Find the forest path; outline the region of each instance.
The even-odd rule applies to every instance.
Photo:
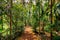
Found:
[[[38,37],[39,39],[38,35],[34,35],[36,34],[32,31],[32,27],[28,26],[26,26],[24,32],[21,37],[17,38],[17,40],[39,40]]]

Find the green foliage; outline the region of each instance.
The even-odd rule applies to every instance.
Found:
[[[57,7],[57,3],[55,3],[52,7],[52,20],[53,18],[52,22],[53,21],[51,25],[51,17],[50,19],[51,15],[50,16],[51,11],[50,13],[51,9],[50,6],[48,2],[45,2],[43,6],[42,1],[42,0],[40,1],[36,1],[36,5],[35,5],[31,2],[32,3],[27,3],[23,4],[18,1],[18,2],[12,4],[12,8],[9,8],[9,4],[10,5],[8,1],[10,0],[6,1],[8,0],[0,0],[1,5],[0,6],[0,16],[1,18],[3,15],[3,19],[2,21],[0,17],[0,27],[1,28],[3,27],[1,26],[3,23],[4,30],[0,29],[0,32],[5,36],[7,35],[5,34],[11,35],[9,34],[10,30],[10,14],[9,9],[12,9],[10,10],[11,12],[12,17],[11,15],[12,19],[11,22],[12,20],[12,33],[13,35],[16,30],[20,30],[21,32],[24,31],[24,25],[27,24],[31,26],[33,26],[31,27],[35,30],[37,30],[35,29],[41,25],[39,24],[42,20],[43,21],[45,25],[44,26],[44,31],[51,32],[51,29],[57,28],[56,29],[60,30],[60,22],[59,17],[60,19],[60,13],[59,15],[58,9],[60,9],[60,6]],[[59,40],[60,38],[60,37],[56,36],[56,38],[54,35],[53,40]],[[17,1],[18,0],[16,0],[16,1]],[[32,1],[33,0],[31,0],[31,1]],[[44,1],[46,0],[43,0]],[[14,2],[14,1],[13,0],[13,2]]]
[[[60,40],[60,36],[55,36],[54,35],[53,40]]]

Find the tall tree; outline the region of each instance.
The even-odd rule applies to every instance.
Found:
[[[50,16],[51,20],[51,40],[53,40],[52,37],[52,23],[53,25],[52,20],[52,16],[53,18],[52,13],[52,0],[50,0],[51,2],[51,6],[50,7],[51,9],[50,14],[51,18]]]

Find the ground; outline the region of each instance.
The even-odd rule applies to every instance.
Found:
[[[17,40],[38,40],[38,36],[36,35],[35,34],[32,30],[32,28],[27,26],[26,25],[24,32],[21,37],[18,37]]]
[[[32,27],[28,26],[25,26],[25,28],[24,32],[21,37],[18,37],[17,40],[45,40],[43,39],[48,40],[50,40],[50,35],[51,37],[50,33],[47,32],[46,31],[44,35],[40,35],[40,37],[37,33],[37,35],[31,30],[33,30]],[[55,31],[55,33],[56,33],[56,32]],[[58,34],[58,33],[57,32],[57,34]],[[60,36],[60,33],[59,34]]]

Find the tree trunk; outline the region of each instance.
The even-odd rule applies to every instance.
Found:
[[[12,10],[11,12],[12,4],[12,0],[8,0],[9,4],[8,2],[9,7],[9,11],[10,19],[10,40],[12,40]]]
[[[3,14],[1,18],[2,24],[2,31],[3,29]]]
[[[53,40],[52,37],[52,0],[51,1],[51,8],[50,6],[51,10],[50,13],[51,11],[50,17],[51,15],[51,40]]]

